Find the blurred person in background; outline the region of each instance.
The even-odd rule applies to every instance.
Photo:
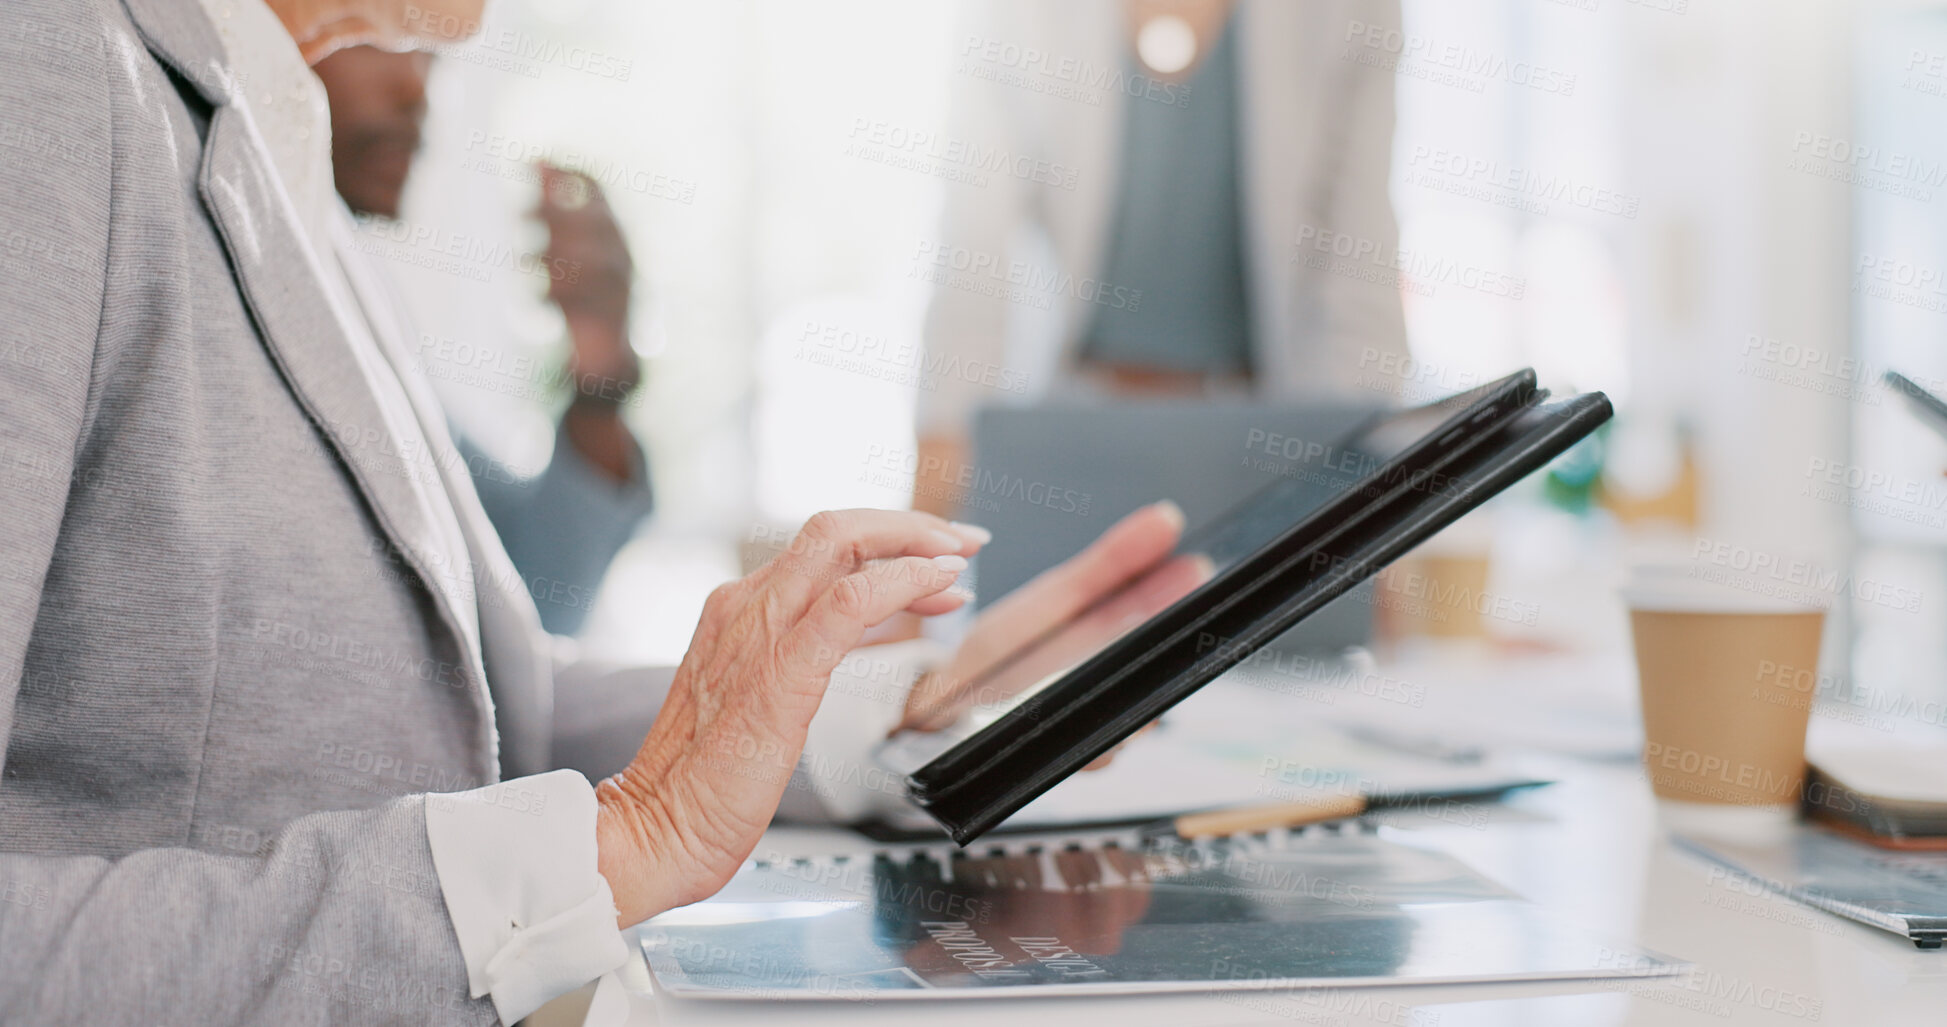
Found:
[[[920,467],[958,469],[966,458],[970,416],[981,404],[1089,396],[1317,398],[1375,394],[1358,376],[1376,357],[1406,355],[1404,323],[1397,283],[1384,261],[1397,251],[1397,227],[1388,192],[1395,94],[1394,71],[1345,59],[1346,40],[1401,25],[1398,0],[1073,0],[977,0],[968,28],[957,40],[952,140],[1035,162],[1033,175],[993,173],[982,188],[950,188],[940,236],[921,247],[920,270],[934,286],[923,334],[934,387],[920,392]],[[952,498],[920,490],[915,507],[948,513]],[[1034,281],[1065,283],[1040,300]]]
[[[571,273],[550,276],[549,299],[562,311],[571,345],[564,377],[573,393],[559,424],[549,465],[534,477],[521,478],[455,430],[454,441],[470,470],[483,507],[535,600],[544,626],[553,633],[573,635],[583,626],[609,564],[652,509],[652,496],[646,460],[621,413],[640,380],[640,363],[629,342],[630,293],[633,265],[621,230],[599,186],[583,175],[543,164],[537,216],[549,230],[545,266],[571,268]],[[420,51],[394,52],[363,46],[340,50],[313,67],[329,96],[332,170],[337,191],[355,214],[398,219],[407,178],[420,146],[432,54]]]

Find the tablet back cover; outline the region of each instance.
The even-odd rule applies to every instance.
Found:
[[[1530,404],[1491,426],[1443,426],[1435,435],[1468,431],[1460,449],[1428,462],[1408,455],[1375,475],[1373,486],[1349,493],[1311,516],[1276,542],[1066,674],[1042,693],[917,771],[909,779],[909,796],[964,845],[1307,616],[1580,440],[1611,415],[1609,401],[1598,392],[1551,405]]]

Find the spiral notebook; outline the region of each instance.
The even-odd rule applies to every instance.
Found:
[[[1003,845],[974,852],[944,846],[864,852],[853,856],[747,864],[716,897],[657,916],[640,929],[642,951],[661,991],[684,998],[865,1001],[979,996],[1014,997],[1660,977],[1687,969],[1667,956],[1597,937],[1535,906],[1434,847],[1413,842],[1395,830],[1353,821],[1194,843],[1140,840],[1134,833],[1098,840]]]

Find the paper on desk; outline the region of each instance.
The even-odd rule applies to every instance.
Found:
[[[1331,706],[1265,690],[1242,680],[1226,678],[1212,683],[1171,711],[1157,729],[1132,739],[1107,769],[1073,775],[1005,821],[1008,828],[1045,828],[1160,818],[1193,811],[1257,803],[1301,800],[1310,795],[1436,795],[1489,791],[1540,782],[1514,763],[1490,757],[1470,762],[1435,759],[1360,739],[1335,724]],[[923,812],[910,808],[887,820],[895,827],[919,830],[933,825]]]
[[[1634,762],[1641,754],[1642,734],[1633,664],[1627,650],[1584,653],[1513,652],[1440,640],[1425,640],[1405,648],[1384,666],[1382,676],[1393,688],[1354,690],[1340,706],[1347,712],[1399,733],[1435,736],[1450,744],[1556,753],[1587,759]],[[1416,701],[1392,701],[1403,690]]]
[[[659,990],[688,999],[782,999],[860,1003],[981,997],[1254,991],[1252,1010],[1292,989],[1652,977],[1678,974],[1685,966],[1667,957],[1586,933],[1566,918],[1535,907],[1443,851],[1380,831],[1317,831],[1187,846],[1085,847],[965,856],[911,849],[746,865],[715,897],[667,912],[641,925],[638,940]]]

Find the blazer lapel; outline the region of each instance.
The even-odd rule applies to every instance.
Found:
[[[216,107],[228,103],[235,90],[235,83],[227,65],[227,56],[219,37],[196,0],[124,0],[124,5],[149,51],[190,85],[204,101]]]
[[[472,606],[474,591],[471,562],[455,554],[441,528],[443,513],[433,504],[444,495],[434,455],[409,406],[381,402],[380,396],[401,388],[377,351],[352,345],[347,311],[327,293],[318,260],[271,168],[246,108],[228,105],[214,110],[207,135],[200,188],[264,341],[292,391],[346,465],[386,534],[419,577],[430,586],[448,623],[477,662],[478,642]]]
[[[458,643],[471,691],[484,712],[480,719],[489,772],[497,765],[498,750],[474,607],[473,569],[463,534],[445,499],[435,457],[391,368],[375,348],[355,345],[349,298],[333,301],[315,249],[306,237],[246,107],[236,102],[235,84],[222,43],[195,0],[123,0],[133,23],[156,58],[175,70],[212,108],[197,185],[263,342],[295,398],[337,454],[395,552],[430,592],[443,629]]]
[[[472,566],[481,649],[495,706],[503,774],[515,777],[549,770],[553,704],[552,666],[545,633],[523,579],[514,567],[478,499],[469,469],[453,444],[443,412],[428,382],[414,367],[402,341],[412,338],[409,316],[388,282],[355,250],[349,218],[340,218],[328,243],[378,346],[410,401],[419,426],[431,448],[447,498],[463,532]]]

